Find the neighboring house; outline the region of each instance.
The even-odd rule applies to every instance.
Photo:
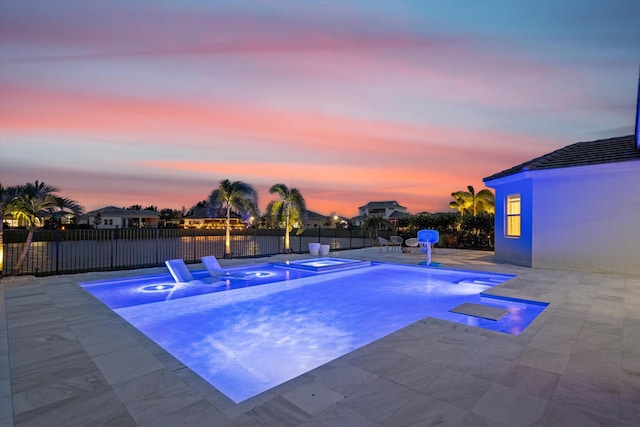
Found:
[[[25,218],[21,217],[17,218],[13,214],[9,213],[8,213],[4,215],[3,222],[3,226],[6,228],[19,228],[21,227],[26,228],[27,226],[27,221]],[[38,220],[38,225],[41,225],[39,221]]]
[[[226,210],[220,208],[213,216],[209,214],[207,208],[199,207],[194,209],[192,214],[184,218],[184,228],[189,229],[226,229]],[[231,229],[247,229],[247,224],[236,214],[231,212],[230,219],[230,225]]]
[[[311,210],[307,210],[305,218],[305,229],[309,229],[321,227],[326,228],[325,222],[326,224],[327,217]]]
[[[84,224],[92,226],[98,229],[135,228],[158,228],[159,224],[160,215],[156,212],[148,210],[130,210],[119,208],[113,206],[110,206],[89,212],[79,218],[78,224]]]
[[[399,205],[397,201],[374,201],[358,208],[359,215],[351,219],[353,226],[361,226],[367,217],[375,215],[388,219],[392,224],[397,225],[399,219],[410,216],[406,207]]]
[[[399,221],[401,218],[405,218],[411,216],[409,213],[405,212],[398,211],[394,211],[387,219],[391,222],[389,223],[393,224],[395,228],[399,225]]]
[[[634,135],[576,143],[485,178],[485,184],[495,189],[496,197],[495,234],[495,260],[529,267],[594,272],[618,273],[640,275],[640,149]]]
[[[347,218],[341,216],[333,215],[322,215],[316,212],[307,209],[305,220],[305,225],[306,229],[319,228],[344,228],[348,222]]]
[[[36,218],[35,222],[37,227],[41,227],[45,226],[49,220],[53,220],[62,227],[69,225],[74,224],[75,214],[64,211],[55,211],[57,212],[44,214],[42,218]],[[12,213],[8,213],[4,215],[3,224],[5,228],[28,228],[27,220],[23,217],[16,218]]]

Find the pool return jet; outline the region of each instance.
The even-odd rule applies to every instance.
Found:
[[[418,244],[420,248],[422,253],[426,253],[426,262],[420,264],[422,265],[431,266],[432,262],[431,260],[432,246],[436,244],[439,240],[439,233],[437,230],[427,229],[419,230],[417,234]],[[440,266],[440,263],[433,263],[433,266]]]

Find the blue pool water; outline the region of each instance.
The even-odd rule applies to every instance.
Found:
[[[84,283],[83,287],[234,401],[238,403],[426,317],[433,317],[511,334],[520,334],[544,309],[547,304],[483,296],[482,292],[514,276],[379,263],[372,263],[369,267],[337,269],[322,273],[300,269],[265,264],[233,269],[256,275],[255,279],[208,284],[203,282],[179,285],[172,282],[168,274],[116,281]],[[449,312],[452,308],[466,302],[508,309],[509,313],[498,322]],[[195,278],[204,278],[206,272],[196,272]]]
[[[192,272],[195,281],[187,283],[175,283],[169,274],[86,283],[82,286],[112,309],[178,299],[187,297],[261,285],[267,283],[286,281],[317,275],[313,272],[302,269],[286,268],[276,268],[268,263],[240,268],[225,269],[230,273],[244,273],[248,279],[232,278],[212,282],[206,270]]]

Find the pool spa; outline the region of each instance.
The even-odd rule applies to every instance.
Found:
[[[309,259],[293,261],[288,261],[281,263],[271,263],[271,265],[281,267],[298,270],[299,269],[307,271],[311,271],[319,273],[324,272],[328,272],[338,270],[344,270],[350,268],[357,268],[371,266],[371,261],[366,261],[350,259],[332,258],[312,258],[314,259]]]
[[[547,307],[546,303],[485,295],[486,290],[515,276],[511,275],[453,270],[405,265],[325,258],[284,263],[259,264],[226,269],[230,272],[244,273],[244,279],[226,278],[217,282],[208,280],[207,271],[193,271],[194,282],[175,283],[169,274],[85,283],[81,286],[235,402],[241,402],[424,318],[431,317],[515,335],[519,334]]]

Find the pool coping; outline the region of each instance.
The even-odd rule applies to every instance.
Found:
[[[604,424],[630,425],[639,416],[640,376],[640,277],[534,269],[494,263],[491,253],[438,250],[433,257],[447,267],[518,275],[491,290],[493,295],[550,302],[549,306],[521,335],[515,336],[427,318],[239,404],[235,404],[82,289],[77,282],[140,274],[136,271],[0,280],[0,424],[10,426],[38,425],[41,421],[78,424],[154,425],[179,421],[187,425],[287,425],[318,424],[355,425],[428,423],[437,419],[452,424],[525,425],[564,420],[596,420]],[[339,252],[341,256],[397,263],[417,264],[422,258],[406,254],[381,254],[376,249]],[[261,260],[230,260],[224,267],[265,261]],[[163,269],[147,269],[146,274]]]

